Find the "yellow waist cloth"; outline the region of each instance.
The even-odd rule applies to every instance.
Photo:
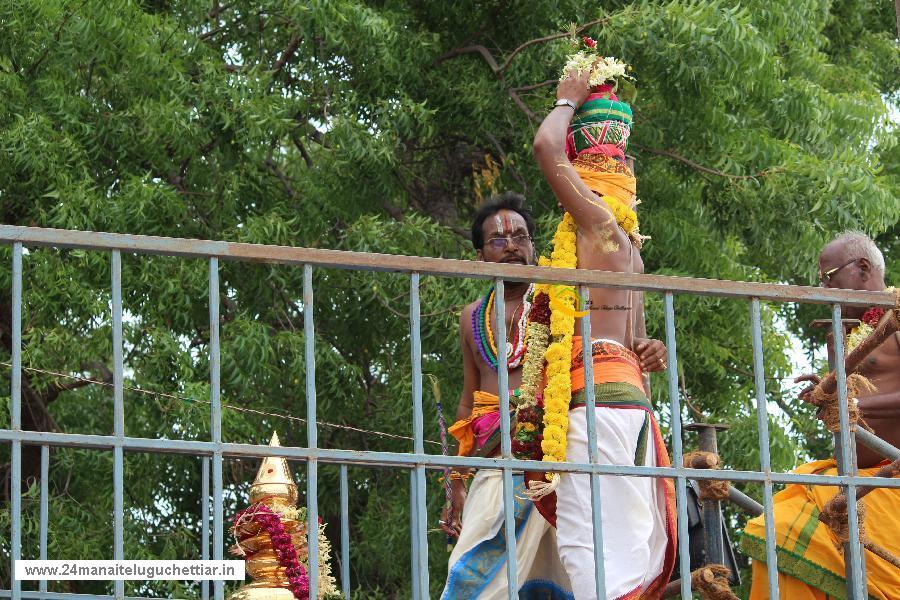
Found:
[[[835,537],[827,526],[818,521],[818,514],[837,491],[837,487],[791,484],[774,496],[775,536],[781,598],[795,600],[828,598],[846,598],[844,557],[835,545]],[[877,544],[897,555],[900,549],[900,489],[880,488],[865,496],[862,501],[866,507],[866,534]],[[764,518],[760,516],[748,522],[741,540],[743,550],[755,560],[750,600],[762,600],[769,597],[766,579]],[[900,598],[900,571],[878,556],[866,551],[866,568],[869,597],[881,600]],[[831,459],[802,465],[795,469],[795,473],[833,475],[837,474],[836,463]],[[859,469],[859,476],[873,476],[879,467]]]
[[[474,421],[480,417],[499,411],[499,396],[490,393],[481,391],[475,391],[473,395],[473,410],[469,417],[459,420],[449,427],[448,432],[459,441],[459,445],[458,456],[467,456],[475,446],[475,434],[472,426]]]

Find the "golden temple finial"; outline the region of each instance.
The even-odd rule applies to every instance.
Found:
[[[230,553],[246,560],[246,573],[253,581],[237,590],[229,596],[229,600],[310,600],[308,572],[309,564],[307,539],[308,529],[306,509],[297,507],[298,488],[291,474],[287,460],[283,457],[271,456],[263,459],[255,479],[250,487],[250,505],[236,516],[232,531],[237,543],[230,548]],[[324,532],[324,524],[318,524],[313,531],[318,533],[319,555],[318,575],[319,587],[317,600],[338,595],[330,566],[330,546]],[[277,433],[273,433],[269,447],[281,447]]]
[[[265,457],[261,463],[255,479],[250,488],[250,503],[256,503],[268,498],[272,500],[266,504],[279,505],[292,508],[297,506],[298,499],[298,488],[291,474],[287,461],[284,457]],[[269,447],[281,447],[277,432],[273,432]]]

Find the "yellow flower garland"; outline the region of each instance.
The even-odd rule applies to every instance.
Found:
[[[566,458],[566,439],[568,428],[568,413],[571,396],[571,380],[570,376],[572,339],[574,331],[576,294],[573,286],[557,286],[557,298],[568,310],[552,310],[550,332],[552,340],[545,353],[547,381],[543,394],[544,410],[543,422],[544,426],[542,446],[544,462],[564,462]],[[554,237],[550,266],[557,268],[577,268],[576,246],[576,225],[573,217],[567,212],[558,226]],[[559,478],[559,473],[547,473],[545,478],[552,483],[549,488],[534,489],[532,497],[538,497],[554,491]]]
[[[634,209],[620,199],[608,195],[604,195],[599,197],[612,212],[617,223],[635,244],[640,247],[643,240],[647,238],[639,233],[639,223],[637,215]]]
[[[860,323],[859,325],[852,329],[848,336],[846,347],[845,354],[849,354],[864,340],[872,333],[874,332],[875,328],[868,324],[864,323]]]

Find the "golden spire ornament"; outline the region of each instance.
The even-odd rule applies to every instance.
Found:
[[[262,462],[249,492],[250,506],[239,512],[234,521],[232,532],[237,542],[230,550],[231,554],[243,557],[246,562],[246,572],[255,581],[240,588],[230,596],[228,600],[309,600],[309,562],[307,540],[308,527],[305,508],[297,508],[298,490],[285,457],[265,457]],[[336,596],[337,592],[329,563],[330,546],[324,534],[324,525],[318,525],[319,547],[318,599]],[[269,447],[280,447],[280,440],[274,432]]]

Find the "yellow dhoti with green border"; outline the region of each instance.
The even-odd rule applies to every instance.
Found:
[[[836,545],[836,538],[827,526],[818,520],[819,513],[838,491],[837,487],[791,484],[774,496],[774,514],[780,598],[787,600],[822,600],[847,598],[844,556]],[[900,556],[900,489],[880,488],[866,495],[862,500],[866,506],[866,532],[871,541]],[[763,600],[769,598],[766,558],[764,516],[748,521],[741,540],[742,549],[754,560],[750,600]],[[870,552],[865,552],[866,570],[869,598],[881,600],[900,600],[900,570]],[[837,475],[836,461],[830,459],[806,464],[795,469],[794,473],[807,474]],[[878,466],[859,470],[859,476],[874,476]]]

